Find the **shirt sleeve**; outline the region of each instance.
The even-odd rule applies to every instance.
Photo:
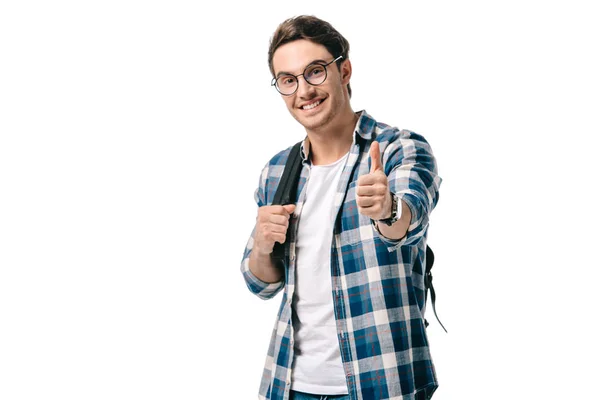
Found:
[[[262,281],[253,274],[249,267],[249,258],[254,244],[255,228],[254,228],[248,241],[246,246],[241,264],[241,271],[244,279],[249,290],[260,298],[266,300],[274,297],[284,286],[283,278],[281,281],[273,283],[267,283]],[[259,208],[266,205],[265,197],[266,185],[269,169],[269,164],[267,164],[262,171],[258,187],[255,192],[254,198]]]
[[[403,245],[415,245],[425,234],[428,227],[430,214],[437,204],[439,196],[439,190],[442,180],[438,175],[437,164],[430,145],[422,136],[407,130],[402,130],[395,135],[385,149],[383,159],[390,189],[397,197],[408,205],[412,215],[407,234],[401,240],[383,240],[388,246],[388,250],[392,251]]]

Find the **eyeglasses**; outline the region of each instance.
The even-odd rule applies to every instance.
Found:
[[[343,58],[341,55],[329,63],[316,62],[309,64],[305,69],[302,74],[297,75],[287,74],[283,74],[273,78],[271,85],[276,87],[279,93],[285,96],[289,96],[295,93],[299,86],[298,77],[303,76],[306,82],[313,86],[317,86],[323,83],[327,78],[327,66]]]

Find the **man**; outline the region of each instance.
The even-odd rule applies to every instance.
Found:
[[[272,36],[269,52],[269,66],[274,77],[273,82],[292,116],[305,128],[307,135],[301,148],[302,168],[295,205],[270,205],[291,148],[276,154],[263,169],[255,197],[259,208],[255,226],[244,253],[241,270],[249,290],[264,300],[271,298],[284,289],[282,303],[272,336],[259,393],[259,399],[429,399],[438,386],[424,324],[424,271],[429,215],[437,203],[441,179],[429,145],[422,136],[377,122],[364,111],[355,113],[350,106],[352,65],[348,58],[349,44],[329,23],[314,17],[301,16],[284,21]],[[276,264],[271,256],[275,242],[284,243],[289,229],[289,254],[283,266]]]

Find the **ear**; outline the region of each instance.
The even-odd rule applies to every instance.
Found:
[[[351,63],[349,59],[345,59],[340,66],[340,73],[343,85],[347,85],[350,81],[350,80],[352,73],[352,67]]]

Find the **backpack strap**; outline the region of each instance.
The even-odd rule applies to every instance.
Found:
[[[302,166],[300,153],[302,140],[293,146],[289,154],[273,200],[271,205],[280,205],[295,204],[296,200],[296,194]],[[283,263],[285,256],[289,254],[289,249],[288,247],[290,231],[288,230],[286,234],[286,240],[284,244],[276,242],[273,249],[272,257],[276,262]]]
[[[446,329],[440,321],[436,311],[435,305],[436,297],[435,292],[432,281],[433,281],[433,277],[431,271],[432,267],[434,263],[434,254],[430,247],[427,244],[426,251],[426,271],[424,281],[425,279],[425,302],[426,304],[428,291],[431,290],[432,307],[436,318],[446,333],[448,333]],[[428,327],[429,325],[428,321],[425,318],[425,326]]]

